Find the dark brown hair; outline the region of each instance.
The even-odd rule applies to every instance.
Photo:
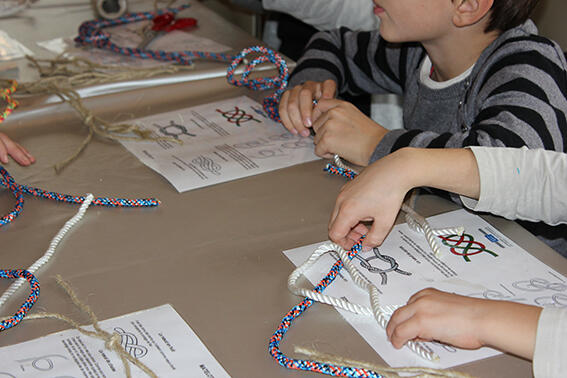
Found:
[[[496,30],[502,32],[522,24],[527,20],[537,4],[540,0],[494,0],[491,10],[490,19],[485,32],[495,31]]]

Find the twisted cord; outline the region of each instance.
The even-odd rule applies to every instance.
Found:
[[[30,314],[21,320],[54,319],[62,321],[68,324],[84,335],[104,340],[106,348],[117,353],[121,360],[124,368],[126,377],[132,377],[130,363],[139,368],[150,377],[157,378],[157,375],[148,367],[139,360],[128,353],[121,344],[121,336],[116,333],[110,333],[102,329],[98,323],[98,319],[96,315],[89,306],[80,300],[70,285],[61,278],[58,274],[56,278],[57,283],[62,287],[73,303],[77,307],[84,313],[88,315],[94,329],[94,331],[87,329],[74,320],[66,316],[56,313],[48,313],[42,312]],[[8,319],[0,318],[0,322]]]
[[[30,283],[31,292],[27,299],[13,316],[0,320],[0,331],[3,331],[17,325],[26,315],[35,303],[39,297],[40,289],[39,281],[35,278],[33,274],[25,270],[17,269],[19,270],[13,270],[5,269],[0,271],[0,278],[6,278],[10,279],[15,278],[22,278],[26,280]]]
[[[13,110],[17,107],[18,103],[15,99],[13,99],[12,95],[16,90],[19,83],[15,80],[9,81],[9,87],[3,89],[0,93],[0,98],[4,99],[6,103],[6,107],[0,114],[0,124],[11,114]]]
[[[115,19],[100,19],[83,22],[79,27],[78,35],[74,40],[77,44],[85,46],[92,46],[124,55],[142,59],[151,59],[168,62],[173,62],[183,65],[192,65],[194,59],[199,59],[214,60],[224,62],[231,62],[235,57],[227,54],[196,51],[189,51],[169,52],[161,50],[152,50],[124,47],[119,46],[111,41],[111,35],[103,30],[104,28],[152,19],[165,13],[171,13],[175,14],[189,7],[189,3],[175,8],[165,8],[150,12],[129,13]]]
[[[227,82],[238,87],[245,87],[256,91],[260,90],[275,89],[275,91],[272,95],[265,98],[263,102],[263,106],[266,112],[271,119],[277,122],[281,122],[278,109],[280,99],[288,84],[289,70],[285,61],[279,54],[268,48],[261,46],[252,46],[241,51],[234,59],[231,63],[227,71]],[[256,66],[267,61],[272,63],[278,68],[278,74],[272,77],[253,79],[248,77]],[[234,74],[237,68],[245,59],[247,55],[254,52],[261,54],[248,63],[246,66],[240,80],[234,79]]]
[[[15,207],[6,215],[0,218],[0,227],[12,222],[23,210],[24,200],[23,193],[41,198],[70,203],[81,204],[86,201],[86,197],[46,191],[41,189],[25,185],[21,185],[16,183],[13,178],[4,167],[0,165],[0,186],[4,186],[10,190],[16,199]],[[154,198],[143,198],[133,199],[117,198],[99,197],[93,199],[91,204],[96,206],[119,207],[152,207],[160,205],[160,201]]]
[[[45,254],[33,263],[27,270],[28,273],[34,274],[42,267],[49,262],[54,255],[57,247],[66,234],[83,218],[84,214],[90,205],[95,196],[89,193],[86,197],[84,202],[81,205],[77,213],[70,219],[63,226],[52,240]],[[13,283],[4,293],[0,298],[0,311],[3,306],[16,292],[24,283],[26,279],[20,278]]]
[[[352,262],[351,258],[344,249],[335,243],[328,243],[321,246],[300,266],[294,270],[288,279],[288,288],[292,293],[309,298],[313,300],[346,310],[354,313],[374,317],[380,326],[385,329],[388,322],[387,314],[380,304],[379,297],[379,292],[376,286],[369,281],[366,277],[362,275]],[[369,294],[371,307],[364,306],[347,301],[343,299],[323,294],[297,286],[296,282],[298,278],[311,268],[319,259],[323,255],[332,252],[336,252],[355,284]],[[411,341],[405,345],[411,350],[422,358],[432,361],[438,361],[439,357],[434,353],[426,349],[419,343]],[[387,311],[391,314],[391,308]]]

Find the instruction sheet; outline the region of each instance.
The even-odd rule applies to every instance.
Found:
[[[410,296],[422,289],[430,287],[472,297],[512,301],[544,307],[549,306],[561,308],[567,307],[567,279],[528,253],[481,218],[463,209],[427,218],[433,228],[464,226],[466,231],[462,236],[448,235],[438,238],[443,254],[439,259],[435,257],[422,234],[412,230],[405,224],[396,225],[381,246],[361,253],[353,258],[355,266],[380,290],[380,302],[390,314],[398,307],[407,303]],[[424,360],[405,347],[399,350],[394,349],[386,337],[385,330],[372,318],[338,309],[345,318],[391,367],[424,366],[440,368],[448,368],[499,354],[500,352],[487,348],[476,350],[463,350],[439,343],[421,343],[439,356],[441,361],[435,363]],[[323,293],[370,307],[369,295],[353,283],[347,271],[343,269],[338,277]],[[315,285],[325,276],[339,256],[332,252],[323,256],[306,275],[309,281]],[[329,242],[323,242],[283,252],[296,266],[301,265],[319,246]]]
[[[125,351],[148,367],[159,377],[202,377],[213,378],[230,377],[193,331],[170,305],[166,304],[161,306],[106,320],[99,323],[103,330],[120,335],[121,344]],[[30,377],[38,378],[45,377],[125,377],[124,365],[116,352],[106,349],[103,340],[84,335],[77,330],[71,329],[19,344],[0,348],[0,376],[21,378]],[[130,363],[132,377],[147,377],[146,373]],[[93,327],[85,327],[91,331]]]
[[[126,148],[145,164],[165,177],[180,192],[203,187],[319,159],[314,153],[313,139],[292,135],[281,125],[271,120],[265,112],[261,104],[245,96],[167,113],[158,114],[132,122],[145,130],[150,130],[154,136],[169,138],[169,140],[149,141],[120,141]]]

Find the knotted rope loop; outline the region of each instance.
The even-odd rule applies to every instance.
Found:
[[[176,14],[190,6],[189,3],[175,8],[165,8],[150,12],[129,13],[116,19],[102,19],[87,21],[80,25],[78,31],[78,35],[74,40],[77,44],[85,46],[92,46],[128,56],[144,59],[152,59],[160,61],[171,62],[183,65],[193,65],[193,59],[201,59],[214,60],[224,62],[229,62],[234,59],[234,56],[221,53],[214,53],[195,51],[189,51],[169,52],[161,50],[151,50],[117,46],[111,39],[110,34],[102,30],[104,28],[136,22],[150,20],[165,13],[171,13]]]
[[[7,319],[0,321],[0,331],[3,331],[16,325],[23,319],[35,303],[39,297],[40,289],[39,281],[35,277],[35,276],[26,270],[10,270],[6,269],[4,270],[0,270],[0,278],[14,279],[15,278],[24,278],[30,283],[31,291],[27,299],[13,316]]]
[[[270,118],[277,122],[281,122],[278,110],[279,101],[288,84],[289,70],[285,61],[279,54],[268,48],[261,46],[252,46],[241,51],[234,59],[231,63],[227,71],[227,82],[238,87],[245,87],[256,91],[260,90],[275,89],[275,91],[272,95],[265,98],[263,104],[265,110]],[[250,79],[250,75],[256,66],[266,62],[270,62],[274,64],[278,70],[278,74],[270,77],[254,79]],[[234,75],[237,68],[241,63],[245,62],[245,57],[252,53],[257,53],[261,54],[248,63],[247,63],[240,80],[235,79]]]

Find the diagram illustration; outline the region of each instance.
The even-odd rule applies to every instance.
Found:
[[[159,132],[164,135],[172,137],[179,141],[181,135],[185,135],[193,137],[196,137],[196,134],[190,133],[187,128],[183,125],[175,123],[175,121],[171,120],[169,125],[162,126],[157,124],[153,125],[158,128]]]
[[[222,168],[219,164],[215,163],[213,159],[203,156],[198,156],[192,160],[192,164],[193,163],[199,166],[201,170],[210,172],[211,173],[218,176],[219,175]]]
[[[451,253],[455,255],[462,256],[466,262],[470,262],[470,256],[476,255],[480,254],[484,252],[493,255],[494,257],[498,257],[498,254],[490,250],[488,250],[484,244],[480,242],[474,240],[474,237],[468,234],[464,233],[460,236],[455,234],[444,236],[438,236],[441,240],[444,245],[450,247]]]
[[[239,127],[244,123],[251,121],[255,121],[256,122],[261,123],[261,121],[257,119],[252,115],[247,113],[242,109],[235,105],[233,110],[224,111],[219,109],[215,110],[220,113],[229,123],[234,124]]]
[[[398,263],[393,257],[386,255],[380,254],[379,248],[376,247],[372,249],[373,255],[368,257],[364,257],[357,255],[353,258],[359,261],[360,265],[370,273],[375,273],[381,275],[381,284],[386,286],[387,282],[387,273],[394,272],[404,275],[410,276],[412,273],[401,270]],[[384,269],[377,266],[372,265],[372,260],[376,260],[376,262],[383,262],[390,265]]]
[[[115,327],[114,330],[117,334],[121,336],[121,344],[127,353],[128,353],[135,358],[142,358],[148,353],[148,349],[144,345],[139,345],[137,337],[133,333],[127,332],[123,329],[119,327]]]
[[[264,111],[261,107],[251,106],[250,106],[253,111],[264,118],[266,118],[267,120],[268,117]]]

